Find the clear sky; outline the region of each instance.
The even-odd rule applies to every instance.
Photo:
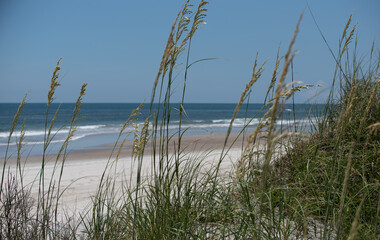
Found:
[[[61,69],[62,85],[57,92],[57,102],[75,102],[82,83],[87,81],[88,87],[84,102],[139,102],[150,99],[151,91],[171,25],[183,2],[178,0],[153,0],[137,1],[115,0],[76,0],[54,1],[0,0],[0,102],[20,102],[25,93],[29,91],[28,102],[45,102],[52,72],[58,59],[62,56]],[[203,58],[218,58],[216,60],[195,65],[189,74],[186,102],[237,102],[245,85],[250,79],[255,53],[259,52],[259,63],[269,58],[261,80],[254,86],[250,102],[262,102],[270,80],[277,49],[281,46],[280,53],[284,54],[300,14],[306,5],[306,0],[210,0],[206,21],[208,25],[202,25],[193,42],[191,56],[192,61]],[[319,25],[335,54],[338,49],[338,41],[349,15],[353,12],[353,23],[358,23],[359,56],[363,57],[368,56],[372,41],[377,40],[376,49],[380,50],[380,0],[309,0],[309,4]],[[295,47],[299,52],[294,61],[294,80],[310,84],[322,84],[325,88],[330,86],[334,68],[334,61],[312,20],[310,13],[306,10]],[[308,101],[314,94],[315,90],[301,92],[296,98],[297,103]],[[323,93],[312,101],[323,101]]]

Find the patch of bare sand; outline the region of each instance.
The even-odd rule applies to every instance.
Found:
[[[115,163],[115,157],[117,150],[110,157],[113,144],[101,146],[102,149],[83,150],[70,152],[64,166],[61,183],[61,190],[65,189],[59,203],[64,211],[73,212],[73,211],[80,212],[87,208],[91,202],[91,198],[96,192],[102,175],[108,164]],[[207,167],[212,167],[220,158],[225,139],[225,134],[219,133],[215,134],[195,135],[185,135],[181,141],[182,157],[192,160],[194,156],[200,156]],[[131,154],[132,141],[127,141],[125,146],[121,151],[116,170],[110,170],[119,188],[123,182],[129,181],[132,186],[136,181],[136,172],[137,165]],[[41,170],[41,156],[35,156],[20,160],[25,163],[23,180],[25,185],[31,188],[31,193],[33,197],[37,197],[38,189],[39,174]],[[226,146],[232,146],[228,152],[221,165],[221,172],[229,172],[240,157],[243,140],[242,136],[238,137],[238,133],[232,133]],[[52,155],[46,157],[47,161],[45,167],[45,187],[52,180],[57,182],[59,178],[60,166],[62,165],[55,166],[55,162],[56,156]],[[143,177],[148,177],[151,171],[153,153],[150,141],[147,145],[142,164],[142,169]],[[169,154],[173,154],[175,148],[177,150],[178,138],[174,137],[170,143]],[[16,169],[16,159],[9,159],[8,163],[8,167],[14,176]]]

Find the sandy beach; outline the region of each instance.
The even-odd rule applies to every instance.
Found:
[[[114,163],[116,152],[110,157],[113,144],[112,143],[101,146],[97,149],[71,151],[68,155],[64,167],[61,184],[61,189],[65,190],[60,200],[60,204],[64,212],[77,212],[85,210],[89,205],[91,201],[91,197],[95,194],[101,177],[108,163],[114,167],[109,167],[109,173],[116,179],[117,187],[120,187],[122,182],[127,182],[133,186],[136,181],[136,162],[131,155],[131,148],[132,142],[128,141],[120,154],[116,169]],[[205,164],[206,168],[211,168],[220,157],[225,139],[225,134],[218,133],[203,135],[185,135],[182,141],[181,145],[183,150],[182,157],[190,162],[194,156],[201,156]],[[23,164],[24,185],[31,188],[31,193],[34,198],[38,193],[38,187],[39,175],[41,168],[41,156],[33,156],[26,159],[20,159]],[[237,137],[237,133],[231,133],[227,146],[231,147],[221,165],[221,171],[226,172],[230,171],[240,156],[243,142],[243,136]],[[61,163],[60,160],[55,167],[56,156],[49,154],[45,168],[45,184],[47,185],[51,179],[58,181]],[[153,157],[151,145],[148,141],[144,156],[142,166],[144,178],[148,176],[151,170]],[[9,169],[14,175],[16,170],[16,159],[10,158],[7,163]],[[173,146],[179,142],[176,136],[170,141]],[[170,154],[174,154],[172,150]]]

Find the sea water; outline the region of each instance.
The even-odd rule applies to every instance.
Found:
[[[47,153],[55,154],[68,136],[75,103],[52,104],[48,112],[46,110],[46,104],[40,103],[27,103],[23,109],[14,132],[9,139],[10,131],[15,114],[18,108],[18,104],[12,103],[0,103],[0,157],[3,158],[8,150],[8,155],[15,156],[17,149],[17,144],[21,135],[20,129],[23,121],[25,122],[25,133],[23,141],[22,155],[38,155],[42,154],[46,133],[50,126],[50,122],[58,108],[58,115],[52,128],[52,140]],[[79,117],[75,123],[77,129],[71,139],[68,149],[73,150],[107,148],[106,144],[115,142],[121,128],[132,112],[140,104],[134,103],[83,103],[79,113]],[[224,132],[228,129],[236,104],[197,103],[184,104],[181,129],[186,130],[186,134],[209,134],[219,132]],[[276,127],[286,129],[308,131],[315,122],[315,113],[324,106],[322,105],[296,104],[285,104],[283,108],[283,113],[276,122]],[[241,131],[244,127],[245,131],[252,131],[260,121],[267,109],[261,104],[250,104],[242,106],[233,123],[233,131]],[[161,121],[163,105],[153,104],[151,111],[147,103],[140,111],[136,121],[137,129],[141,129],[143,123],[150,113]],[[179,120],[179,104],[171,104],[170,111],[169,131],[173,134],[178,130]],[[132,125],[124,132],[129,133],[134,131],[135,127]],[[129,138],[133,137],[132,133]]]

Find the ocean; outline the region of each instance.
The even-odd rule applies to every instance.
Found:
[[[78,127],[69,145],[68,150],[77,150],[105,148],[105,144],[115,142],[120,129],[131,113],[139,104],[135,103],[83,103],[77,123]],[[40,155],[42,152],[45,133],[46,104],[40,103],[27,103],[20,117],[20,121],[8,144],[10,130],[14,116],[17,111],[18,104],[12,103],[0,103],[0,157],[3,158],[8,147],[8,155],[15,156],[17,148],[16,144],[20,136],[21,123],[25,120],[25,134],[22,155],[27,156]],[[226,131],[228,127],[236,105],[230,104],[191,103],[184,105],[185,113],[182,120],[182,129],[188,129],[185,134],[207,134]],[[312,123],[309,119],[314,119],[314,115],[317,109],[321,109],[322,105],[297,104],[293,105],[289,104],[284,106],[283,116],[277,121],[277,126],[287,128],[297,126],[298,130],[306,131],[310,130]],[[53,127],[54,138],[48,151],[49,155],[56,153],[66,138],[68,133],[75,103],[64,103],[62,104],[52,104],[49,112],[48,119],[53,117],[55,111],[59,106],[59,113]],[[247,131],[253,130],[263,115],[262,104],[250,104],[242,106],[233,125],[233,131],[238,131],[248,124]],[[178,109],[178,104],[172,104],[169,128],[173,133],[178,129],[179,118]],[[149,115],[149,104],[146,104],[138,117],[137,122],[140,126]],[[158,104],[153,104],[154,112],[159,108]],[[133,131],[132,127],[126,131]]]

